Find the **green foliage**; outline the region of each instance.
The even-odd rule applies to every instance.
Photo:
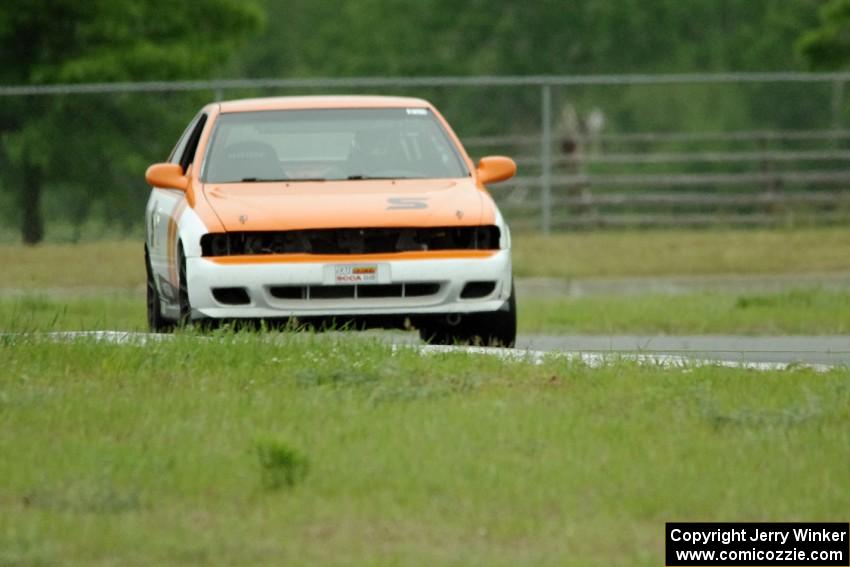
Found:
[[[307,460],[300,453],[281,440],[274,438],[267,438],[256,441],[256,449],[261,471],[261,478],[264,489],[275,490],[282,488],[292,488],[306,476],[308,465]]]
[[[847,0],[831,0],[822,11],[821,27],[807,34],[796,51],[793,43],[806,30],[817,27],[819,0],[584,0],[520,3],[510,0],[418,0],[353,0],[343,3],[306,0],[207,0],[177,4],[165,0],[111,1],[32,0],[25,10],[7,3],[0,6],[0,83],[15,84],[188,79],[218,77],[295,77],[656,73],[793,70],[805,68],[806,62],[837,60],[817,53],[840,54]],[[28,206],[53,221],[82,226],[92,218],[105,220],[126,232],[138,229],[146,187],[141,176],[148,163],[163,158],[196,109],[211,99],[213,92],[169,94],[87,95],[5,99],[0,111],[0,183],[3,220],[20,226],[19,212]],[[811,129],[828,125],[829,92],[806,85],[730,85],[722,88],[700,87],[564,88],[553,92],[556,112],[571,106],[581,113],[600,107],[606,115],[606,132],[677,130]],[[462,135],[532,133],[539,128],[539,92],[535,89],[419,88],[398,92],[433,99]],[[228,97],[269,94],[261,91],[226,92]],[[34,186],[45,187],[43,203]]]
[[[802,28],[813,21],[818,0],[687,0],[627,0],[518,3],[510,0],[472,0],[460,3],[449,0],[421,0],[415,3],[390,0],[356,0],[339,5],[327,2],[265,0],[265,5],[271,24],[262,40],[248,46],[236,61],[247,76],[366,76],[500,74],[557,74],[758,70],[799,68],[791,44]]]
[[[850,63],[850,0],[830,0],[820,8],[819,26],[804,33],[797,43],[797,49],[805,57],[812,68],[820,70],[831,70],[847,68]]]
[[[204,77],[263,24],[262,13],[254,3],[235,0],[206,0],[189,3],[174,3],[163,0],[121,1],[98,0],[90,2],[40,0],[28,3],[27,10],[8,2],[0,5],[0,81],[6,84],[29,84],[190,79]],[[0,110],[0,162],[7,165],[0,170],[0,184],[16,192],[15,208],[29,212],[20,220],[27,241],[40,241],[39,230],[27,235],[26,228],[41,220],[41,188],[62,193],[62,215],[79,225],[95,211],[128,228],[141,213],[127,204],[140,202],[133,193],[142,191],[144,166],[163,157],[203,97],[193,96],[176,99],[114,95],[7,99]]]
[[[344,3],[265,0],[270,25],[262,39],[249,45],[233,61],[230,72],[250,77],[425,76],[458,75],[555,75],[800,70],[804,64],[792,47],[797,36],[816,21],[817,0],[625,0],[516,3],[511,0],[481,1],[422,0],[414,3],[389,0],[357,0]],[[767,100],[790,96],[770,85],[740,88],[733,86],[721,89],[661,87],[566,89],[555,92],[556,109],[572,105],[582,113],[596,107],[605,110],[608,131],[706,131],[757,128],[810,128],[814,108],[824,103],[815,93],[807,92],[812,103],[787,105],[764,104]],[[467,136],[533,132],[539,128],[540,94],[536,89],[451,89],[412,89],[401,93],[432,98],[460,133]]]
[[[35,0],[28,2],[26,10],[7,2],[0,7],[0,74],[5,84],[23,84],[183,79],[204,76],[245,39],[260,28],[263,22],[262,12],[254,3],[237,0],[205,0],[188,3],[177,3],[164,0],[95,0],[88,2],[69,0]]]

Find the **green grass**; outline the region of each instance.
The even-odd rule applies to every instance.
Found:
[[[692,274],[749,274],[835,272],[850,271],[850,226],[785,230],[692,230],[614,231],[558,234],[550,236],[514,234],[514,264],[517,277],[544,277],[567,278],[591,277],[654,276]],[[79,244],[45,244],[33,247],[0,244],[0,288],[41,289],[98,287],[141,288],[144,282],[143,243],[141,239],[129,241],[91,242]]]
[[[517,277],[544,277],[565,278],[643,276],[732,274],[765,274],[850,271],[850,228],[846,227],[823,228],[732,230],[686,230],[606,231],[552,235],[518,234],[514,236],[514,266]]]
[[[655,295],[565,298],[521,298],[518,307],[520,333],[572,333],[593,334],[654,333],[677,334],[742,334],[765,335],[798,334],[850,334],[850,291],[833,291],[817,289],[802,289],[789,292],[766,294],[702,293],[675,296]],[[113,293],[103,297],[60,297],[36,295],[0,299],[0,331],[124,330],[131,331],[146,331],[144,297],[142,293]]]
[[[680,295],[598,296],[598,297],[527,299],[519,303],[519,328],[522,333],[569,333],[602,334],[638,333],[653,334],[741,334],[764,335],[805,334],[850,334],[850,291],[834,291],[812,288],[769,294],[701,293]]]
[[[23,332],[44,331],[101,330],[146,331],[147,327],[145,315],[145,299],[143,293],[117,292],[94,297],[57,297],[39,293],[14,297],[0,298],[0,331]]]
[[[422,355],[351,337],[274,334],[176,338],[169,342],[116,346],[88,340],[56,344],[32,337],[0,339],[0,564],[151,565],[215,564],[402,565],[662,565],[664,522],[674,520],[727,521],[844,520],[850,505],[850,470],[845,457],[850,438],[850,375],[846,369],[819,375],[804,369],[771,374],[709,367],[670,370],[621,362],[596,370],[555,358],[539,366],[465,354]]]
[[[32,247],[24,246],[0,245],[0,289],[5,288],[33,290],[38,289],[109,288],[144,288],[145,280],[143,239],[136,241],[99,242],[79,244],[45,244]]]

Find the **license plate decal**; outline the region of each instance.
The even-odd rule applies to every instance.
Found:
[[[334,282],[337,284],[359,284],[378,283],[378,265],[336,265],[334,268]]]

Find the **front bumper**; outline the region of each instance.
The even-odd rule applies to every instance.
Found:
[[[231,318],[265,318],[361,315],[400,315],[466,313],[496,311],[502,308],[511,294],[511,250],[497,250],[485,257],[467,258],[445,258],[387,259],[385,255],[375,260],[362,256],[343,261],[325,261],[220,263],[213,259],[196,257],[187,259],[187,274],[189,297],[194,317]],[[339,285],[335,278],[335,267],[341,265],[376,266],[378,279],[373,283],[387,286],[394,284],[439,284],[436,293],[409,297],[359,297],[337,298],[283,298],[273,295],[272,290],[279,286],[307,286],[311,288]],[[245,288],[249,302],[242,305],[227,305],[217,300],[213,293],[216,288]],[[462,298],[461,293],[468,282],[495,281],[494,291],[483,297],[471,299]]]

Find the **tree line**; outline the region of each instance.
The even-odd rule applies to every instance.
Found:
[[[577,74],[817,70],[845,68],[850,58],[850,0],[585,0],[525,2],[502,0],[348,0],[201,0],[179,4],[162,0],[32,0],[24,7],[0,3],[0,81],[5,85],[221,78]],[[0,220],[19,231],[21,240],[31,245],[44,239],[46,223],[61,222],[80,227],[93,217],[127,232],[139,226],[146,194],[142,172],[149,163],[162,160],[191,116],[214,93],[185,93],[161,95],[88,95],[4,97],[0,110]],[[738,128],[768,112],[786,128],[805,123],[810,107],[791,105],[787,109],[763,108],[757,93],[719,97],[706,92],[704,104],[672,112],[665,92],[612,94],[606,104],[613,124],[637,128],[661,124],[681,130]],[[537,128],[539,94],[529,91],[504,94],[461,89],[436,94],[444,111],[464,134],[522,132]],[[574,93],[576,99],[606,95]],[[718,111],[709,117],[704,110],[710,105]]]

